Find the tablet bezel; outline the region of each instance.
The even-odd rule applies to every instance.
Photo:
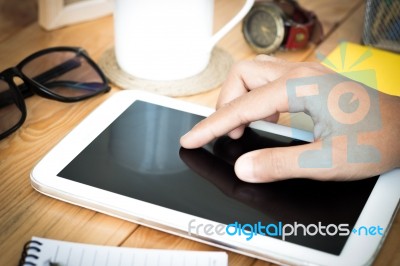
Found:
[[[250,242],[239,236],[219,235],[208,236],[201,232],[197,235],[188,233],[188,222],[195,218],[197,223],[219,225],[215,222],[124,196],[56,176],[70,162],[108,126],[135,101],[139,100],[199,115],[206,116],[210,115],[214,110],[210,108],[171,98],[140,91],[130,90],[115,93],[88,116],[49,152],[35,167],[31,173],[31,183],[34,188],[45,195],[87,208],[147,226],[153,228],[253,257],[281,264],[350,265],[363,265],[372,263],[387,233],[386,229],[383,236],[359,236],[351,234],[339,256],[334,255],[269,237],[254,237]],[[379,225],[384,228],[389,228],[398,208],[400,189],[400,168],[380,176],[355,226],[374,226]],[[250,127],[293,138],[294,131],[297,140],[312,141],[313,137],[310,132],[296,130],[280,125],[264,122],[254,122]]]

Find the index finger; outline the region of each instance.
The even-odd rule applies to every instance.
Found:
[[[285,80],[279,79],[261,87],[257,88],[242,96],[237,98],[223,106],[214,113],[200,122],[195,126],[185,135],[180,140],[181,145],[186,148],[197,148],[202,146],[214,139],[223,135],[242,125],[265,118],[278,112],[284,112],[288,111],[288,98],[285,86]]]

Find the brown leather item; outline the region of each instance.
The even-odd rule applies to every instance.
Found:
[[[317,44],[321,42],[323,35],[322,26],[314,12],[303,9],[296,0],[276,0],[270,1],[263,0],[255,2],[261,2],[272,3],[279,7],[282,11],[282,17],[284,21],[285,29],[285,36],[281,46],[286,49],[297,49],[304,48],[308,42],[313,42]]]

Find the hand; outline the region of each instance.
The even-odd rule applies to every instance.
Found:
[[[304,145],[291,147],[262,149],[244,154],[235,162],[235,172],[240,179],[249,182],[267,182],[291,178],[309,178],[321,180],[356,180],[380,174],[400,166],[400,120],[397,116],[400,112],[400,97],[387,95],[348,79],[331,71],[320,64],[308,62],[296,63],[288,62],[261,54],[252,61],[238,62],[232,69],[222,88],[217,104],[217,111],[199,123],[181,139],[181,145],[186,148],[199,148],[213,139],[228,134],[232,139],[240,138],[245,127],[251,122],[262,119],[276,123],[281,112],[304,112],[311,116],[314,123],[314,142]]]

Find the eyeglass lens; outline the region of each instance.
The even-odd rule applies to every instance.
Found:
[[[53,93],[66,97],[76,97],[87,96],[95,93],[104,88],[104,81],[99,74],[84,56],[73,51],[53,51],[42,55],[24,64],[21,69],[22,73],[45,87]]]

